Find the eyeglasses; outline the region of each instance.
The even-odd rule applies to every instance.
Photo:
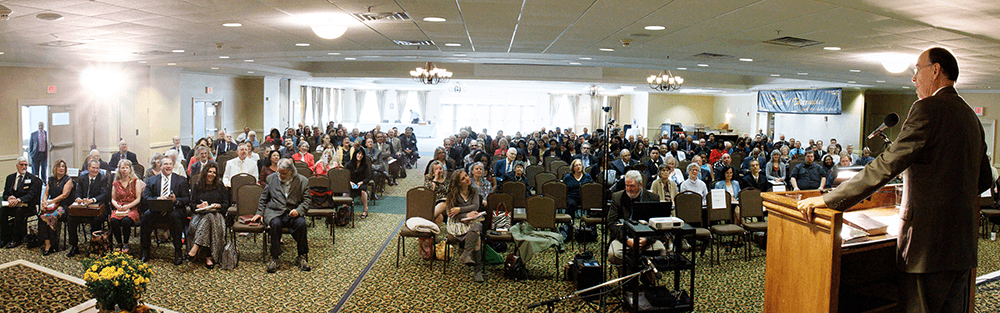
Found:
[[[920,64],[915,65],[913,72],[915,76],[918,73],[921,68],[923,68],[931,66],[935,64],[936,63],[930,63],[932,64],[922,65],[918,65]]]

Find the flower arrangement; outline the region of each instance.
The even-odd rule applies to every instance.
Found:
[[[134,258],[127,254],[115,251],[108,253],[96,259],[87,259],[82,262],[87,269],[84,276],[89,293],[97,300],[100,310],[112,310],[116,307],[121,310],[130,311],[137,309],[148,284],[153,273],[145,263]]]

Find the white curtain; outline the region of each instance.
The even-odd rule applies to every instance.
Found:
[[[404,115],[405,106],[408,94],[408,91],[402,90],[397,90],[396,96],[397,100],[396,104],[397,106],[396,108],[398,113],[397,118],[398,122],[402,123],[406,123]]]
[[[418,94],[418,103],[420,112],[419,112],[421,120],[427,120],[427,105],[428,91],[419,91]]]
[[[307,109],[312,97],[310,89],[308,86],[302,86],[300,94],[301,94],[301,99],[298,106],[294,108],[291,120],[291,125],[296,125],[301,122],[305,121]]]
[[[360,115],[365,102],[365,99],[367,91],[359,89],[355,91],[355,123],[360,123]]]
[[[556,115],[558,110],[559,103],[559,99],[563,95],[550,94],[550,98],[548,110],[549,112],[549,127],[555,124]]]
[[[333,104],[333,109],[331,115],[331,120],[337,121],[339,123],[343,121],[345,115],[344,111],[345,105],[343,102],[344,98],[344,89],[333,89],[333,98],[332,96]]]
[[[571,127],[578,132],[575,128],[578,123],[578,117],[580,116],[579,107],[579,101],[580,95],[567,95],[568,103],[569,103],[572,117],[572,121],[573,123]]]
[[[607,123],[606,122],[607,117],[603,113],[602,109],[603,105],[602,101],[602,97],[598,96],[588,96],[590,100],[591,112],[592,117],[590,126],[594,130],[599,129],[603,129],[603,123]]]
[[[378,119],[379,123],[386,121],[386,116],[385,112],[388,106],[387,96],[388,92],[387,90],[377,90],[376,93],[376,98],[379,117]]]

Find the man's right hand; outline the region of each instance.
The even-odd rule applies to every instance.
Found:
[[[251,221],[258,221],[258,220],[262,221],[262,216],[260,215],[254,215],[251,219]]]

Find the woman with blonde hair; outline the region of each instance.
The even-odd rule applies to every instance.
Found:
[[[115,180],[112,184],[112,198],[111,202],[113,209],[108,221],[111,232],[114,239],[120,246],[121,251],[126,253],[130,250],[128,245],[131,229],[139,220],[138,206],[141,200],[140,196],[145,187],[145,183],[138,178],[133,171],[131,162],[126,159],[122,159],[118,165]]]
[[[340,164],[339,164],[333,160],[333,156],[334,152],[332,149],[324,149],[321,156],[316,162],[312,169],[313,173],[317,176],[321,176],[326,175],[329,170],[331,169],[340,167]]]

